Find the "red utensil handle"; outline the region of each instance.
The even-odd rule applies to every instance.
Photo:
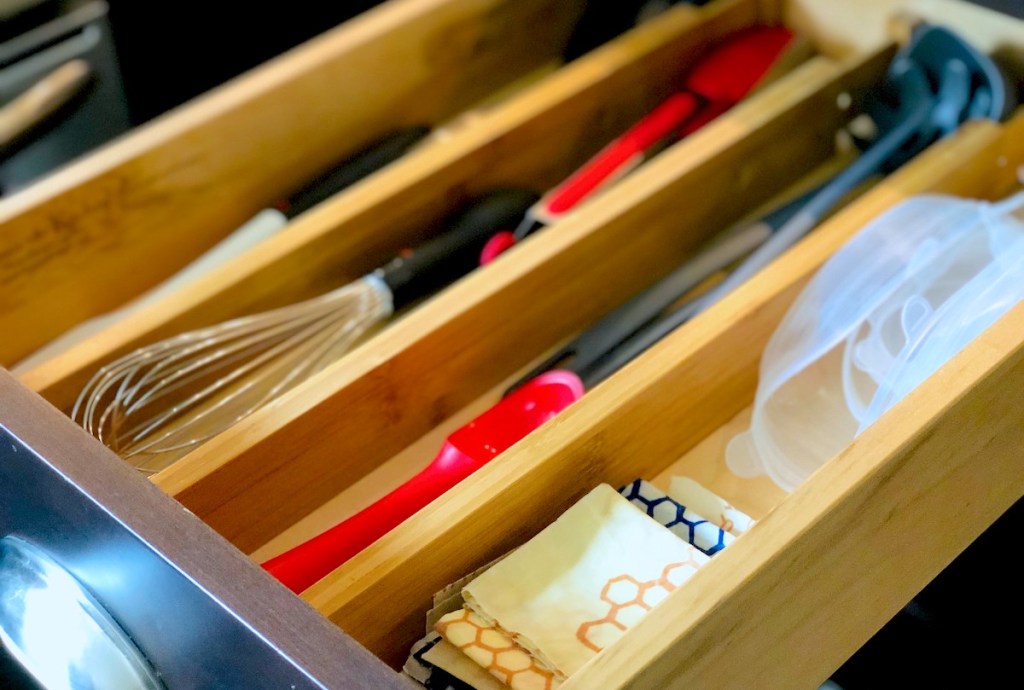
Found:
[[[386,534],[483,465],[470,459],[447,444],[430,465],[410,480],[375,503],[316,537],[264,563],[263,567],[294,592],[299,593],[306,589]]]
[[[669,97],[614,142],[599,153],[551,193],[543,204],[545,214],[557,216],[570,210],[602,186],[619,178],[642,161],[645,151],[679,129],[702,106],[696,95],[686,92],[680,92]]]

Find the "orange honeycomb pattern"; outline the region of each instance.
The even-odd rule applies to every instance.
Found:
[[[609,613],[603,618],[582,623],[577,630],[576,637],[585,647],[597,653],[619,638],[627,630],[634,625],[650,610],[676,589],[700,567],[701,562],[692,554],[689,560],[666,565],[658,579],[642,582],[628,574],[619,575],[608,580],[601,591],[600,598],[609,605]]]
[[[561,685],[552,672],[540,666],[531,654],[518,644],[503,631],[487,623],[467,607],[442,617],[435,626],[435,630],[477,664],[484,668],[506,685],[516,690],[554,690]]]

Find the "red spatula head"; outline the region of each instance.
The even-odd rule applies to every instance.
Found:
[[[494,457],[501,453],[552,418],[582,396],[584,389],[580,379],[572,372],[556,370],[538,376],[510,394],[476,418],[450,435],[446,444],[458,450],[460,454],[481,466]]]
[[[713,102],[731,105],[739,102],[765,77],[793,40],[794,34],[788,29],[781,27],[751,27],[732,34],[697,63],[686,78],[685,88]]]
[[[376,503],[314,538],[263,564],[265,569],[296,593],[303,591],[397,526],[582,396],[584,387],[575,373],[553,370],[531,381],[449,436],[438,455],[424,470]]]

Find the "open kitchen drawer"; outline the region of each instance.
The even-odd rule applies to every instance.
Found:
[[[1023,444],[1024,308],[1013,311],[790,496],[766,482],[728,475],[717,447],[753,399],[761,349],[796,294],[822,262],[870,218],[910,195],[932,190],[995,199],[1015,188],[1024,156],[1024,121],[971,123],[874,187],[743,287],[588,394],[578,403],[302,595],[317,614],[265,576],[240,553],[267,555],[346,516],[427,462],[445,433],[499,396],[496,387],[690,254],[701,240],[824,169],[835,157],[833,137],[884,72],[893,51],[886,28],[898,2],[858,3],[855,21],[841,0],[715,0],[702,9],[679,7],[472,116],[449,120],[460,108],[556,57],[579,8],[577,2],[392,2],[108,148],[0,205],[6,263],[0,358],[8,364],[65,328],[144,290],[312,171],[396,124],[449,123],[442,133],[395,165],[299,219],[287,231],[195,286],[21,377],[48,405],[5,379],[0,421],[256,630],[279,652],[328,687],[385,687],[401,679],[328,625],[328,618],[385,663],[397,668],[420,633],[431,594],[543,528],[594,485],[675,472],[694,476],[762,521],[567,683],[567,687],[815,687],[1024,491],[1024,477],[1013,462]],[[416,309],[319,375],[152,478],[155,484],[214,529],[208,530],[61,416],[97,365],[159,336],[320,293],[374,266],[471,193],[511,184],[550,186],[668,92],[697,49],[741,26],[782,20],[808,33],[819,53],[576,213]],[[1024,24],[955,1],[905,3],[924,17],[949,24],[984,49],[1024,44]],[[437,68],[456,83],[420,102]],[[448,58],[420,65],[411,46],[429,45]],[[339,79],[355,89],[337,101],[325,96]],[[81,528],[72,532],[83,548],[99,536]]]

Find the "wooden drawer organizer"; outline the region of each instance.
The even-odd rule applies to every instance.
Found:
[[[761,22],[791,24],[812,38],[818,53],[561,224],[539,235],[406,315],[323,373],[153,477],[153,482],[244,553],[264,559],[373,501],[431,458],[444,435],[498,398],[500,386],[595,318],[685,258],[704,239],[834,164],[833,135],[853,114],[894,53],[886,28],[898,9],[952,26],[983,50],[1024,46],[1024,23],[952,0],[844,3],[840,0],[715,0],[701,9],[680,6],[569,65],[553,68],[583,3],[560,0],[391,0],[383,6],[240,78],[0,204],[0,362],[9,365],[63,331],[148,289],[312,172],[393,127],[428,122],[441,132],[399,162],[295,221],[287,231],[190,288],[21,376],[21,383],[64,412],[98,364],[158,337],[318,294],[363,274],[404,245],[436,230],[440,217],[471,195],[504,184],[547,189],[670,91],[699,49],[738,28]],[[442,586],[529,538],[598,483],[688,473],[763,520],[618,642],[568,681],[565,688],[814,688],[1024,492],[1019,460],[1024,434],[1024,308],[1015,309],[792,494],[728,474],[720,452],[753,401],[761,349],[799,290],[826,258],[872,217],[910,195],[932,191],[995,199],[1015,188],[1024,157],[1023,115],[1005,124],[973,122],[875,186],[734,294],[678,331],[537,432],[302,595],[313,608],[395,668],[418,636],[430,596]],[[299,622],[312,613],[228,545],[214,539],[228,570],[198,572],[197,580],[259,603],[261,592]],[[325,661],[310,673],[330,687],[364,687],[386,667],[369,657]],[[330,634],[317,627],[300,646],[302,659],[331,657]],[[84,434],[63,429],[90,462],[121,463]],[[0,423],[32,424],[14,391],[0,402]],[[150,489],[143,478],[116,471],[111,478],[126,494]]]

